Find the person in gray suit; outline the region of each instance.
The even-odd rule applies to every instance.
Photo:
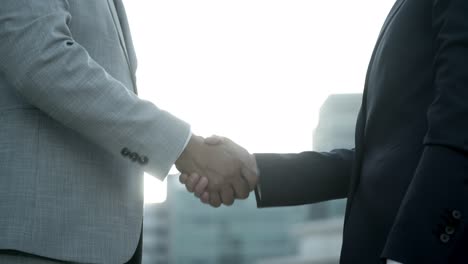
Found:
[[[255,185],[255,175],[241,176],[240,170],[241,158],[228,153],[223,148],[206,145],[201,137],[192,135],[188,124],[152,104],[137,97],[135,74],[137,63],[122,0],[2,0],[0,7],[0,134],[0,263],[130,263],[139,263],[141,259],[141,235],[143,211],[143,171],[147,172],[161,179],[165,177],[173,163],[183,172],[196,172],[211,177],[207,188],[215,192],[212,204],[231,203],[230,197],[245,198]]]

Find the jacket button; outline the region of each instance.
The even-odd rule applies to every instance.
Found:
[[[440,237],[440,241],[445,244],[447,244],[450,240],[450,236],[444,233],[445,234],[441,234]]]
[[[461,218],[461,212],[457,210],[453,210],[452,213],[452,217],[457,220],[460,220]]]
[[[121,155],[125,157],[129,155],[130,155],[130,150],[127,148],[123,148],[121,151]]]
[[[455,233],[455,228],[451,226],[446,226],[445,229],[445,233],[449,235],[451,235]]]
[[[140,163],[138,164],[145,165],[148,163],[149,159],[145,156],[141,157],[140,157],[138,161]]]
[[[139,159],[139,155],[136,153],[131,153],[130,156],[129,156],[132,161],[135,162]]]

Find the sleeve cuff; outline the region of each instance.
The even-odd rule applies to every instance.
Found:
[[[185,149],[190,141],[190,140],[192,136],[192,132],[190,129],[188,132],[187,138],[183,147],[180,151],[178,155],[177,154],[177,158],[176,160],[178,159]]]
[[[151,175],[161,180],[164,180],[172,167],[183,151],[186,147],[191,135],[191,130],[190,125],[168,113],[164,113],[164,118],[160,118],[160,123],[155,122],[149,127],[145,138],[142,142],[147,142],[141,146],[142,149],[141,153],[148,153],[149,162],[144,168],[145,171]]]
[[[465,262],[467,256],[463,247],[466,243],[466,206],[465,202],[468,197],[466,190],[466,167],[468,163],[468,156],[456,150],[441,146],[429,145],[425,149],[419,164],[388,237],[382,256],[383,259],[396,259],[406,264],[415,263],[464,263],[451,260],[463,255]]]

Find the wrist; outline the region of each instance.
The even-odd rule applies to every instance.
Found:
[[[178,159],[177,159],[175,163],[177,167],[181,165],[181,163],[185,163],[189,160],[193,158],[195,154],[197,149],[199,150],[201,145],[203,144],[203,138],[194,134],[191,134],[190,138],[185,148],[182,152]]]
[[[185,147],[184,152],[188,152],[186,153],[191,154],[195,151],[194,150],[199,148],[203,144],[203,138],[194,134],[192,134],[186,148]]]

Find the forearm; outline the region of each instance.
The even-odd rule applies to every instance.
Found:
[[[354,150],[337,150],[329,153],[305,152],[298,154],[255,154],[256,159],[259,172],[259,185],[261,188],[261,198],[257,189],[257,202],[259,207],[296,205],[310,203],[347,197],[347,195],[354,156]]]
[[[167,173],[184,146],[190,126],[168,113],[159,109],[152,103],[139,99],[133,92],[107,73],[105,69],[93,60],[85,49],[74,40],[68,26],[71,18],[66,1],[50,0],[39,1],[31,0],[7,0],[0,8],[0,40],[0,70],[20,95],[31,104],[47,114],[57,121],[77,132],[117,157],[121,157],[125,151],[136,154],[142,158],[137,164],[144,165],[144,169],[156,176],[163,178]],[[126,162],[136,161],[125,158]]]

